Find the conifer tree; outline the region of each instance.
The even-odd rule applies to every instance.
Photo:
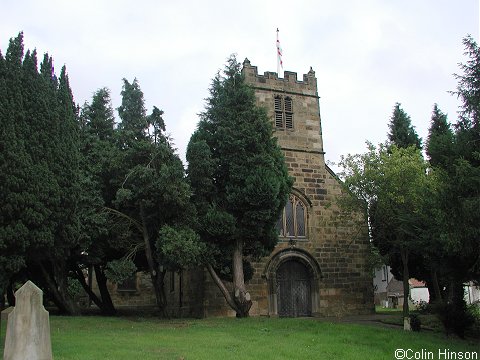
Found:
[[[430,164],[433,166],[439,166],[446,167],[453,155],[453,150],[454,134],[447,120],[447,115],[440,110],[437,104],[435,104],[432,115],[426,147],[426,152],[429,158]]]
[[[480,66],[480,49],[472,37],[468,36],[463,41],[465,48],[465,53],[468,57],[467,62],[459,65],[463,73],[454,75],[458,82],[456,94],[461,101],[460,110],[460,117],[455,126],[455,136],[454,151],[456,159],[449,175],[449,189],[452,196],[450,207],[452,211],[449,222],[450,248],[458,250],[458,255],[463,256],[462,266],[458,266],[457,281],[480,280],[480,214],[478,210],[480,205],[480,74],[478,70]]]
[[[82,190],[80,200],[81,226],[81,245],[76,255],[76,266],[75,271],[78,280],[91,299],[100,309],[104,315],[112,315],[116,313],[107,285],[106,269],[109,261],[121,258],[127,250],[128,245],[122,248],[123,242],[119,241],[115,236],[111,219],[105,211],[105,207],[111,208],[115,195],[115,189],[111,184],[112,179],[118,177],[118,159],[120,155],[115,136],[113,107],[111,106],[110,93],[106,87],[96,91],[90,104],[86,103],[82,108],[80,116],[80,127]],[[89,276],[94,271],[100,295],[95,294],[84,278],[83,269],[85,265],[88,269]]]
[[[1,141],[7,150],[2,155],[2,175],[5,179],[1,213],[0,242],[16,249],[16,254],[22,253],[22,257],[10,256],[16,263],[15,272],[23,268],[25,276],[34,279],[52,298],[61,310],[68,313],[76,313],[76,307],[67,293],[67,263],[71,249],[77,245],[78,233],[78,216],[76,207],[78,192],[78,149],[75,108],[65,69],[64,69],[58,82],[52,67],[53,60],[47,55],[38,73],[36,52],[27,51],[23,57],[23,33],[10,41],[5,60],[2,59],[2,85],[6,86],[5,108],[2,105],[2,122],[5,126],[5,132]],[[13,270],[11,265],[7,270]]]
[[[421,140],[418,136],[414,128],[411,124],[411,119],[407,114],[401,107],[401,103],[396,103],[394,109],[392,116],[390,120],[389,128],[388,139],[391,144],[394,144],[398,147],[405,148],[413,145],[417,148],[421,149]]]
[[[29,224],[35,216],[32,207],[29,184],[30,170],[32,162],[26,150],[24,139],[20,136],[19,132],[24,124],[23,101],[21,94],[21,88],[23,48],[23,34],[21,33],[14,39],[10,39],[5,59],[0,51],[0,296],[2,296],[12,276],[25,266],[25,253],[30,240],[29,231]]]
[[[146,115],[143,94],[136,79],[130,84],[125,78],[122,93],[122,105],[118,108],[120,119],[118,130],[119,148],[121,152],[119,159],[121,170],[118,177],[112,182],[116,188],[113,212],[131,224],[137,237],[132,237],[134,246],[143,244],[146,262],[146,269],[149,273],[153,284],[159,310],[165,315],[166,300],[163,283],[166,271],[171,270],[174,264],[187,264],[183,260],[189,258],[188,254],[171,251],[166,251],[169,244],[185,241],[189,246],[178,246],[177,249],[188,251],[195,247],[199,257],[202,252],[195,235],[188,227],[193,220],[193,209],[190,203],[190,189],[185,179],[183,164],[174,150],[170,140],[164,133],[165,127],[162,117],[162,111],[155,107],[151,115]],[[148,134],[153,129],[153,135]]]
[[[245,83],[236,58],[231,56],[222,75],[218,74],[213,80],[206,106],[197,129],[191,138],[187,149],[188,175],[193,191],[193,199],[199,215],[199,232],[203,241],[210,247],[210,257],[207,267],[213,279],[223,294],[227,302],[236,312],[238,317],[248,316],[252,301],[246,287],[244,265],[246,260],[263,256],[273,249],[278,238],[275,228],[280,212],[285,205],[292,182],[288,175],[281,151],[276,142],[265,109],[257,107],[253,90]],[[230,261],[230,277],[233,282],[232,292],[228,290],[219,273],[225,260]]]

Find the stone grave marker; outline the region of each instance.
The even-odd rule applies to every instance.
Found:
[[[14,307],[10,306],[2,311],[0,317],[0,336],[1,338],[2,330],[2,324],[6,324],[9,314],[13,311]],[[5,327],[6,329],[6,326]]]
[[[50,335],[49,315],[43,305],[43,292],[32,281],[28,281],[15,293],[16,301],[16,305],[14,309],[8,316],[4,353],[3,360],[52,360],[51,342]]]

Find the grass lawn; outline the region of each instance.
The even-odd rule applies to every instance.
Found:
[[[160,320],[153,318],[131,317],[108,318],[91,316],[77,317],[50,316],[53,355],[55,360],[74,359],[130,360],[135,359],[145,360],[152,359],[223,359],[359,359],[395,359],[394,353],[397,348],[432,351],[437,359],[438,349],[467,352],[476,351],[480,358],[480,347],[478,343],[447,338],[443,335],[435,333],[406,333],[399,329],[388,329],[372,325],[343,324],[326,322],[313,319],[281,319],[259,318],[240,319],[230,318],[191,320]],[[2,355],[6,324],[2,323],[1,340],[1,351]]]

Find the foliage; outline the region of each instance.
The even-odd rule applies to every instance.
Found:
[[[254,92],[245,82],[236,58],[231,56],[222,74],[217,74],[212,83],[209,97],[197,129],[192,136],[187,149],[188,178],[193,190],[193,200],[196,206],[199,218],[199,231],[202,241],[207,243],[215,257],[209,264],[215,266],[222,257],[231,258],[235,293],[240,294],[235,305],[222,284],[217,282],[231,306],[242,316],[248,315],[249,301],[244,282],[243,265],[244,256],[260,257],[272,250],[277,241],[275,225],[281,210],[284,206],[292,183],[288,176],[282,153],[276,142],[265,109],[257,107]]]
[[[433,193],[436,185],[435,177],[427,174],[427,165],[422,156],[419,149],[414,146],[399,148],[395,144],[374,146],[368,143],[368,150],[365,154],[351,155],[342,158],[340,164],[343,168],[342,175],[345,185],[356,197],[364,202],[366,216],[368,221],[372,242],[389,264],[399,258],[402,277],[404,284],[404,293],[407,299],[409,291],[409,258],[425,245],[423,235],[427,231],[424,227],[429,196]],[[408,317],[408,301],[404,303],[404,317]]]
[[[117,156],[113,174],[107,188],[111,205],[107,205],[109,214],[125,225],[115,227],[116,239],[122,238],[130,242],[130,252],[124,255],[135,260],[137,267],[150,273],[159,309],[163,312],[166,305],[163,283],[165,271],[185,266],[186,261],[194,261],[195,253],[190,253],[188,259],[175,257],[179,254],[170,248],[164,247],[170,252],[164,255],[161,248],[156,248],[162,228],[168,225],[177,236],[169,237],[171,241],[187,241],[183,244],[192,245],[197,238],[187,230],[194,219],[194,209],[190,201],[190,189],[186,181],[183,165],[175,151],[169,138],[165,133],[165,125],[162,117],[163,112],[155,107],[150,115],[146,114],[143,93],[136,79],[131,83],[123,78],[122,103],[118,110],[120,121],[114,133]],[[140,249],[144,251],[143,255],[138,254]]]
[[[68,276],[67,282],[68,280],[68,286],[67,290],[70,297],[74,298],[82,293],[83,291],[82,287],[80,283],[77,279],[69,277]]]
[[[0,243],[1,252],[0,263],[3,283],[15,274],[26,269],[28,277],[34,279],[52,298],[62,311],[69,313],[76,313],[72,299],[68,296],[67,261],[73,249],[79,245],[80,233],[80,215],[78,207],[80,192],[78,128],[76,109],[65,66],[61,70],[59,78],[55,73],[52,58],[46,53],[38,69],[36,51],[24,53],[22,32],[15,39],[11,39],[5,57],[0,56],[0,91],[3,95],[0,114],[2,133],[0,147],[2,151],[1,178]]]
[[[126,280],[136,273],[137,268],[132,260],[126,259],[121,259],[117,260],[113,260],[107,263],[105,273],[108,279],[115,283],[120,283]]]
[[[457,303],[452,302],[440,301],[434,305],[435,312],[442,323],[444,327],[445,331],[447,335],[452,334],[452,333],[457,335],[461,338],[464,338],[466,330],[472,326],[475,321],[474,315],[468,310],[466,305],[463,301],[462,306]]]
[[[430,165],[435,167],[440,166],[444,167],[448,165],[452,156],[454,140],[454,134],[447,120],[447,115],[440,110],[437,104],[435,104],[432,114],[426,148],[426,152],[429,158]]]
[[[427,314],[431,312],[430,305],[429,303],[423,300],[419,300],[417,304],[416,302],[416,308],[419,314]]]
[[[467,62],[459,65],[463,73],[454,75],[458,81],[456,94],[461,101],[460,118],[455,127],[455,161],[453,167],[447,170],[449,174],[448,189],[453,196],[450,198],[452,211],[448,214],[450,221],[446,224],[448,228],[446,231],[449,237],[449,247],[458,255],[460,251],[465,255],[463,259],[464,263],[463,272],[467,279],[479,281],[480,277],[480,214],[478,210],[480,206],[480,76],[479,70],[480,64],[480,49],[474,40],[469,35],[463,41],[466,50],[465,54],[470,58]]]
[[[156,255],[159,262],[171,270],[179,270],[202,265],[207,252],[206,245],[200,241],[199,235],[189,228],[176,228],[166,225],[160,229],[156,247],[157,251]]]
[[[401,105],[400,103],[396,103],[394,109],[390,122],[389,127],[388,139],[391,144],[395,144],[397,147],[406,148],[412,145],[419,149],[421,148],[421,140],[418,136],[414,128],[411,123],[411,119],[404,110],[400,107]]]

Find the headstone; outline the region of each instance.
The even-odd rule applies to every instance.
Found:
[[[2,324],[6,324],[6,323],[8,319],[9,314],[13,311],[14,307],[9,307],[5,309],[1,312],[0,319],[0,336],[1,338],[2,328]]]
[[[3,360],[52,360],[51,342],[50,335],[49,315],[43,306],[43,292],[33,282],[28,281],[15,293],[16,301],[16,305],[14,309],[8,317]]]

